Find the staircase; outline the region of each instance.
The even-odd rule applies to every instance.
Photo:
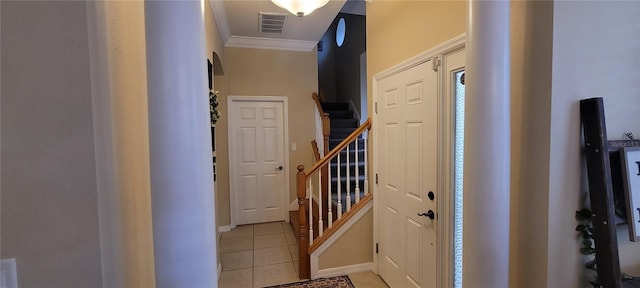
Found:
[[[296,189],[299,211],[290,211],[291,224],[298,242],[299,252],[299,277],[306,280],[319,270],[316,264],[312,270],[310,259],[317,259],[320,248],[330,244],[330,240],[343,234],[346,230],[339,230],[351,219],[357,219],[365,214],[364,209],[370,209],[373,195],[368,191],[367,150],[366,145],[369,131],[372,127],[370,118],[359,126],[359,120],[354,118],[354,112],[350,110],[350,105],[346,103],[327,103],[321,104],[317,93],[313,93],[312,98],[315,102],[318,112],[316,116],[316,136],[312,143],[316,161],[310,168],[298,164],[296,176]]]
[[[338,158],[333,159],[330,166],[332,203],[333,211],[338,211],[338,205],[341,204],[342,212],[346,212],[348,200],[353,204],[356,198],[356,188],[359,188],[360,192],[359,198],[364,198],[364,182],[365,178],[364,173],[365,165],[364,160],[364,139],[360,135],[357,140],[357,151],[355,142],[349,145],[349,163],[347,163],[347,150],[340,151],[340,164],[338,164]],[[322,105],[324,112],[329,114],[330,122],[329,151],[334,148],[354,131],[359,127],[359,120],[354,117],[354,113],[351,109],[350,103],[323,103]],[[338,182],[341,183],[340,187],[341,201],[338,201]],[[357,152],[359,162],[355,162],[356,156]],[[338,174],[338,167],[340,167],[340,173]],[[356,176],[358,173],[358,178],[356,183]],[[347,175],[349,175],[349,181],[347,181]],[[340,174],[340,181],[337,180]],[[358,170],[356,174],[356,166]],[[346,172],[349,168],[349,173]]]

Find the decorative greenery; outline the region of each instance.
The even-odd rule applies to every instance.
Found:
[[[209,94],[210,106],[210,110],[211,126],[213,127],[221,116],[221,114],[218,110],[217,108],[219,104],[219,95],[218,97],[219,91],[211,92],[211,90]]]
[[[589,282],[592,286],[597,288],[602,286],[598,283],[597,276],[597,268],[595,258],[596,251],[594,247],[593,230],[592,222],[594,214],[588,209],[583,209],[579,211],[576,211],[575,216],[576,220],[580,223],[576,226],[575,231],[579,232],[582,239],[582,246],[580,250],[580,253],[591,259],[585,264],[585,268],[589,269],[589,270],[594,272],[593,280],[589,280]]]
[[[580,223],[576,226],[575,231],[579,232],[582,239],[582,246],[579,252],[583,255],[590,258],[588,262],[584,265],[592,273],[593,279],[588,281],[594,288],[602,288],[603,286],[598,282],[597,273],[597,267],[595,259],[596,251],[594,247],[595,243],[595,239],[593,237],[593,227],[592,222],[595,215],[588,209],[584,209],[575,212],[575,218]],[[633,281],[638,279],[625,273],[621,273],[621,277],[622,281]]]

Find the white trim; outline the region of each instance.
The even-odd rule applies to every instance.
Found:
[[[298,201],[297,199],[289,203],[289,211],[294,211],[299,210],[299,206]]]
[[[288,97],[284,96],[245,96],[229,95],[227,98],[227,106],[228,112],[232,111],[236,102],[283,102],[283,117],[284,125],[283,130],[284,144],[284,183],[285,189],[283,197],[283,211],[282,220],[286,220],[288,216],[288,209],[285,208],[289,206],[290,185],[289,156],[289,127],[288,123],[289,118],[288,111]],[[234,229],[237,225],[236,197],[233,187],[236,175],[231,171],[235,171],[236,164],[233,160],[236,145],[233,142],[232,132],[235,130],[236,126],[234,121],[228,121],[228,129],[227,133],[229,152],[229,171],[230,213],[230,226]]]
[[[328,239],[313,252],[310,256],[310,265],[311,279],[315,279],[321,277],[327,277],[325,276],[319,276],[319,256],[323,253],[330,247],[344,234],[364,216],[368,212],[373,208],[373,203],[369,202],[354,215]]]
[[[256,37],[252,37],[232,35],[230,29],[225,7],[224,1],[216,0],[209,0],[220,35],[224,43],[225,47],[250,48],[279,50],[307,52],[313,51],[317,45],[317,41],[311,41],[287,39]]]
[[[439,226],[437,238],[438,244],[437,255],[438,271],[436,276],[438,285],[444,287],[454,287],[454,276],[455,271],[454,267],[455,263],[450,255],[454,255],[455,211],[455,174],[455,157],[454,153],[455,149],[455,127],[456,95],[450,95],[454,92],[450,81],[451,71],[455,71],[466,67],[448,67],[448,56],[460,52],[464,53],[465,46],[456,45],[442,53],[440,69],[442,69],[439,92],[440,101],[438,115],[438,135],[443,136],[438,139],[439,154],[438,157],[438,182],[437,187],[438,191],[443,191],[442,196],[437,203],[439,219],[443,224]]]
[[[369,262],[365,263],[351,265],[324,269],[318,271],[317,277],[312,279],[325,278],[338,276],[345,275],[353,273],[372,271],[373,262]]]
[[[228,225],[226,226],[219,226],[218,228],[218,232],[222,233],[231,231],[234,227],[230,226],[232,225]]]
[[[313,51],[317,44],[317,41],[310,41],[286,39],[251,37],[232,35],[225,43],[225,47],[251,48],[260,49],[267,49],[278,50],[293,51],[308,52]]]
[[[358,121],[358,125],[362,125],[360,124],[364,122],[360,120],[362,119],[361,118],[359,109],[356,109],[354,102],[353,104],[353,99],[350,99],[349,102],[351,108],[354,112],[357,117]]]
[[[451,248],[453,239],[453,232],[449,227],[453,221],[450,216],[452,212],[450,197],[452,193],[451,186],[447,181],[451,181],[451,175],[439,174],[437,186],[441,196],[438,202],[438,214],[448,216],[438,218],[442,225],[438,225],[436,250],[440,251],[437,255],[436,287],[450,287],[442,284],[453,282],[453,261],[442,248]],[[378,88],[378,82],[399,73],[426,62],[438,56],[441,60],[444,56],[465,48],[465,34],[461,34],[430,49],[397,64],[373,76],[372,87],[372,98],[374,106],[379,101]],[[373,177],[378,173],[379,163],[378,137],[380,128],[377,124],[378,116],[374,108],[372,117],[374,130],[373,137]],[[438,121],[441,122],[448,113],[444,114],[447,107],[444,100],[446,96],[442,87],[444,79],[441,75],[444,68],[440,65],[438,86]],[[438,147],[439,155],[451,149],[446,147],[448,140],[452,135],[453,131],[442,131],[447,128],[438,123]],[[380,202],[377,196],[378,188],[374,181],[373,189],[374,197],[374,242],[379,244],[379,219],[378,214]],[[450,167],[452,159],[445,159],[439,158],[437,165],[439,171],[452,171],[444,168]],[[375,243],[374,245],[373,258],[373,272],[378,274],[378,256],[375,252]]]
[[[397,64],[373,76],[374,83],[388,77],[406,70],[416,66],[429,60],[434,57],[452,50],[464,45],[465,41],[465,34],[461,34],[430,49]]]
[[[219,282],[221,278],[222,267],[222,264],[220,263],[218,263],[217,271],[218,279],[217,277],[218,281]]]
[[[370,116],[368,117],[372,119],[372,130],[375,130],[372,136],[373,144],[369,141],[368,143],[373,146],[371,161],[369,161],[372,168],[370,171],[372,187],[370,193],[372,193],[374,210],[373,215],[373,243],[374,243],[372,251],[373,257],[373,272],[378,274],[378,254],[376,250],[376,246],[378,242],[378,236],[379,230],[378,226],[379,222],[378,217],[379,205],[380,207],[378,196],[378,183],[376,182],[378,167],[378,148],[376,144],[378,141],[378,133],[376,133],[378,120],[377,105],[377,84],[378,80],[373,76],[372,83],[372,101],[368,105],[372,107]]]
[[[224,7],[224,1],[214,0],[209,0],[212,12],[213,12],[216,23],[220,34],[224,43],[227,43],[231,35],[226,15],[226,11]]]

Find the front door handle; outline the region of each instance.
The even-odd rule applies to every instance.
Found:
[[[430,210],[425,213],[419,213],[418,216],[423,216],[431,219],[431,220],[435,219],[435,214],[433,210]]]

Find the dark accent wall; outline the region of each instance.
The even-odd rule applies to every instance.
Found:
[[[318,79],[319,91],[326,96],[328,102],[353,102],[357,112],[360,112],[360,97],[361,93],[360,80],[360,55],[366,51],[366,16],[339,13],[334,20],[321,39],[322,43],[322,51],[318,51]],[[335,36],[337,24],[340,18],[344,18],[346,26],[345,40],[341,47],[337,47]]]

